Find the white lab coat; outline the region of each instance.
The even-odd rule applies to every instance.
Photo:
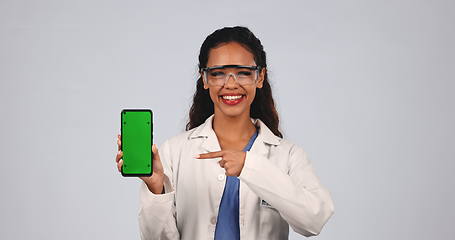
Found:
[[[335,211],[330,192],[320,182],[314,171],[306,152],[300,147],[273,134],[269,128],[259,119],[250,119],[259,129],[259,133],[250,150],[246,154],[245,163],[240,175],[239,210],[240,239],[288,239],[289,225],[297,232],[305,236],[318,235],[325,224]],[[172,239],[199,240],[214,239],[214,235],[219,206],[226,180],[225,170],[217,164],[221,157],[210,159],[197,159],[193,157],[197,154],[222,150],[212,127],[213,113],[204,123],[197,127],[166,140],[158,149],[165,173],[165,194],[152,194],[142,180],[140,187],[140,207],[138,216],[141,240]]]

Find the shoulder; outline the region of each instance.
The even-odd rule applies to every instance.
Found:
[[[288,168],[290,170],[295,168],[298,166],[305,166],[309,164],[311,162],[305,149],[300,145],[292,141],[284,139],[281,139],[279,145],[278,145],[281,149],[280,153],[281,151],[282,156],[286,156],[287,160]]]
[[[280,144],[276,146],[280,148],[280,149],[289,153],[289,155],[302,154],[305,152],[302,146],[299,145],[292,141],[282,138],[280,140]]]

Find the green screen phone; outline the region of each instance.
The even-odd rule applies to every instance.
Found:
[[[153,167],[152,168],[153,151],[152,153],[153,135],[153,124],[152,111],[149,109],[123,109],[121,113],[121,149],[123,153],[123,163],[121,171],[123,176],[151,176]]]

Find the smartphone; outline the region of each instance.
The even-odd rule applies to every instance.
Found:
[[[121,170],[121,174],[126,177],[131,176],[151,176],[153,171],[152,161],[153,157],[152,147],[153,141],[153,112],[149,109],[123,109],[121,112],[121,149],[123,153],[123,162]]]

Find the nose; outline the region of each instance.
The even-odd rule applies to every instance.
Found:
[[[236,79],[235,75],[233,73],[229,73],[227,76],[226,82],[225,83],[225,87],[228,88],[232,88],[236,87],[237,84],[235,83],[237,82]],[[231,79],[231,75],[232,77],[232,82]]]

